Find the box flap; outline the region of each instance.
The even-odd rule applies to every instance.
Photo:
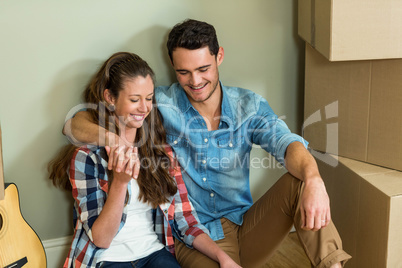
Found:
[[[350,169],[351,169],[356,173],[361,176],[368,175],[376,174],[380,174],[388,172],[394,172],[394,170],[379,166],[360,161],[354,160],[352,159],[339,156],[338,158],[341,163],[342,163]]]
[[[380,190],[387,195],[391,197],[400,196],[402,196],[402,172],[396,171],[392,172],[388,172],[380,174],[370,175],[366,175],[362,176],[365,180],[369,182],[378,189]]]
[[[318,49],[325,57],[330,58],[330,46],[331,40],[330,36],[331,30],[331,22],[329,18],[331,17],[331,10],[332,0],[298,0],[298,32],[299,36],[314,47]]]
[[[315,31],[315,35],[311,37],[314,42],[317,49],[321,53],[326,57],[331,60],[333,56],[331,42],[332,44],[332,39],[331,35],[332,31],[332,20],[331,22],[332,16],[332,0],[317,0],[312,2],[315,4],[314,13],[315,11],[314,17],[312,21],[314,24]]]
[[[299,36],[303,38],[306,41],[311,43],[311,13],[311,1],[313,0],[299,0],[298,3],[298,32]]]
[[[392,197],[402,195],[402,172],[378,166],[355,160],[342,157],[338,157],[338,160],[344,165],[357,174],[363,178],[368,182],[388,196]]]

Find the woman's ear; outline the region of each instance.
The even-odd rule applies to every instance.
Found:
[[[104,92],[104,98],[106,102],[106,104],[105,104],[107,108],[110,112],[114,112],[115,110],[115,105],[114,107],[115,100],[111,94],[109,89],[105,89]]]
[[[105,89],[104,92],[104,98],[107,103],[107,104],[112,105],[114,105],[114,99],[112,95],[111,94],[109,89]]]

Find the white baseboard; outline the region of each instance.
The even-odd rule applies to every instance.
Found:
[[[64,262],[68,254],[69,248],[71,244],[72,240],[72,236],[68,236],[66,237],[61,237],[59,238],[42,241],[46,254],[47,260],[47,268],[59,268],[63,267]]]

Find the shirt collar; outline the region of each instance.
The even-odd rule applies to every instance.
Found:
[[[221,122],[224,122],[229,126],[234,123],[233,120],[234,120],[233,113],[231,107],[229,98],[227,94],[227,87],[223,86],[221,82],[219,82],[222,90],[222,95],[221,116]],[[177,104],[179,108],[182,113],[186,113],[190,108],[194,109],[196,112],[196,110],[190,102],[184,90],[180,85],[179,83],[175,83],[175,90],[177,93],[177,98],[178,102]]]
[[[194,109],[187,96],[184,90],[180,85],[179,83],[175,83],[174,85],[177,96],[178,103],[177,104],[178,107],[182,113],[186,113],[190,108],[193,108]]]
[[[236,118],[233,117],[233,113],[231,107],[229,98],[227,94],[227,88],[221,84],[222,92],[222,96],[221,115],[221,122],[224,122],[229,126],[235,122],[232,121]]]

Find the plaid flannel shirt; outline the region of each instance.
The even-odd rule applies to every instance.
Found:
[[[103,248],[96,247],[93,241],[91,229],[93,224],[99,215],[106,201],[108,190],[107,161],[108,158],[104,147],[92,146],[84,146],[77,149],[71,161],[69,172],[70,181],[72,186],[72,194],[74,199],[75,221],[75,229],[72,242],[69,253],[63,267],[67,268],[76,267],[96,267],[97,260],[104,250]],[[173,196],[169,198],[169,202],[160,205],[154,212],[154,223],[155,231],[159,239],[173,255],[174,253],[174,241],[173,236],[183,242],[191,248],[195,237],[203,233],[209,234],[207,229],[199,223],[198,217],[194,209],[187,196],[187,190],[182,179],[181,170],[175,159],[171,148],[167,146],[166,151],[171,158],[173,164],[170,172],[176,182],[178,189],[177,193]],[[127,206],[125,206],[120,224],[119,231],[124,226],[127,216]],[[128,187],[128,194],[131,195],[131,187]]]

